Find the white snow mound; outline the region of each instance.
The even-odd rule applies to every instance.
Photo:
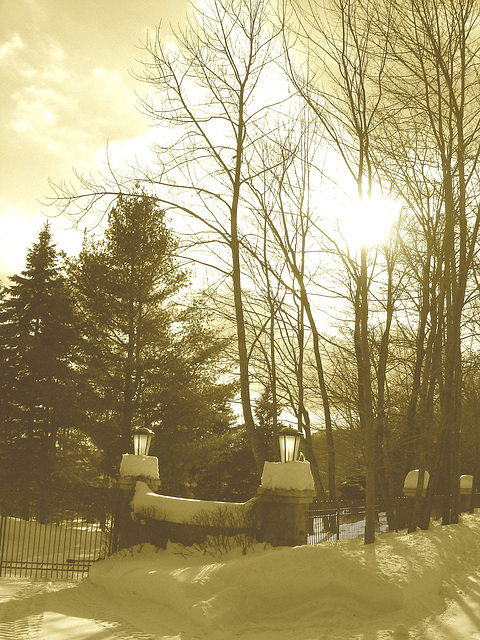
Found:
[[[384,534],[372,545],[364,546],[361,539],[315,545],[272,549],[257,544],[245,556],[238,550],[215,559],[198,549],[170,545],[164,552],[146,544],[142,549],[124,552],[96,564],[90,569],[90,580],[97,586],[129,600],[133,596],[152,603],[169,630],[184,631],[213,639],[236,637],[248,631],[261,633],[278,632],[292,638],[301,636],[289,635],[300,628],[321,629],[326,638],[335,637],[344,629],[358,630],[373,618],[430,600],[439,593],[443,580],[480,562],[480,515],[463,516],[462,524],[445,527],[435,524],[429,531],[412,534]]]

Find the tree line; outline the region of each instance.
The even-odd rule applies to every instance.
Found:
[[[117,476],[122,453],[132,452],[132,429],[145,425],[155,432],[152,453],[160,458],[163,491],[182,495],[219,498],[244,493],[252,474],[252,455],[245,445],[241,428],[237,427],[231,404],[239,385],[230,373],[229,336],[223,336],[221,324],[213,322],[201,293],[192,293],[188,271],[182,267],[177,255],[178,241],[166,222],[164,213],[150,196],[140,193],[133,196],[120,196],[109,212],[104,233],[98,237],[86,235],[79,257],[69,258],[55,246],[49,223],[45,224],[27,254],[25,269],[3,288],[0,306],[0,414],[3,487],[17,484],[26,515],[33,494],[45,502],[56,486],[73,487],[77,484],[109,486]]]
[[[463,470],[477,471],[476,429],[478,228],[480,224],[478,182],[480,109],[477,98],[479,83],[479,6],[474,0],[341,0],[271,3],[266,0],[213,0],[191,9],[188,22],[167,45],[161,29],[145,43],[147,59],[139,76],[150,92],[141,104],[149,120],[160,130],[155,163],[93,178],[80,176],[78,185],[54,185],[54,200],[61,212],[77,218],[102,203],[101,211],[115,203],[120,189],[129,194],[141,183],[158,204],[176,213],[178,223],[189,221],[185,242],[200,261],[208,261],[219,277],[211,289],[212,305],[228,317],[235,329],[243,423],[259,471],[275,442],[264,436],[253,411],[252,383],[260,384],[270,393],[272,432],[276,431],[282,409],[293,415],[305,437],[305,455],[312,465],[318,496],[336,497],[338,484],[337,459],[344,433],[358,443],[357,462],[366,478],[366,543],[374,541],[375,498],[385,499],[390,527],[396,527],[392,499],[401,489],[401,476],[411,468],[420,468],[419,481],[410,530],[428,526],[434,495],[443,495],[443,524],[456,522],[460,513],[459,476]],[[400,212],[383,242],[352,247],[331,213],[333,206],[370,208],[380,193],[394,200]],[[318,443],[314,431],[321,426],[326,472],[318,465]],[[431,473],[427,495],[422,495],[424,471]],[[324,323],[327,312],[331,329],[327,332]]]

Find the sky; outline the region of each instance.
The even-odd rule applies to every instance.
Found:
[[[83,174],[103,168],[107,155],[107,143],[115,164],[144,153],[154,133],[145,115],[140,112],[136,92],[143,96],[149,88],[131,75],[142,71],[141,60],[148,60],[149,56],[142,46],[148,32],[153,33],[160,23],[166,38],[171,33],[170,26],[184,21],[190,0],[19,0],[0,0],[0,281],[8,284],[8,276],[24,269],[26,252],[36,238],[47,217],[57,215],[56,207],[48,205],[48,199],[55,196],[48,179],[57,184],[74,179],[73,167]],[[84,229],[72,230],[72,221],[54,217],[51,230],[59,247],[71,255],[80,249]],[[385,232],[377,219],[386,220],[383,202],[379,208],[381,215],[366,223],[364,216],[353,216],[357,224],[346,221],[353,243],[357,243],[363,232],[370,234],[376,229],[382,238]]]
[[[151,34],[160,23],[167,36],[170,26],[184,19],[188,4],[186,0],[0,0],[0,280],[5,282],[7,276],[20,271],[24,267],[26,250],[36,239],[47,214],[55,214],[53,207],[46,206],[47,197],[54,195],[47,181],[57,182],[73,179],[73,166],[84,172],[104,162],[107,143],[115,149],[131,152],[149,132],[148,122],[137,108],[136,91],[142,93],[143,85],[130,74],[141,69],[140,60],[149,59],[142,46],[148,30]],[[52,230],[58,245],[69,253],[78,250],[83,233],[71,231],[69,220],[52,220]]]

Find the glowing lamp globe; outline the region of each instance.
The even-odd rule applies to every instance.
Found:
[[[140,427],[133,430],[132,434],[133,438],[133,442],[134,454],[140,456],[142,455],[147,456],[148,454],[153,436],[153,431],[145,427]]]
[[[300,453],[300,446],[302,439],[302,434],[296,429],[290,427],[286,427],[278,432],[279,440],[281,461],[282,463],[291,462],[298,460]]]

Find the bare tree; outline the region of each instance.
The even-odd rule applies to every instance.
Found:
[[[383,161],[381,169],[385,177],[407,201],[423,232],[422,241],[428,242],[428,235],[434,228],[439,242],[429,244],[434,254],[426,254],[421,283],[424,300],[418,338],[419,345],[414,396],[418,395],[420,366],[423,354],[431,353],[430,360],[424,360],[424,367],[430,366],[430,399],[433,385],[437,387],[440,398],[440,428],[435,462],[431,477],[423,523],[428,519],[434,491],[443,480],[443,524],[457,522],[459,510],[459,431],[461,420],[462,372],[462,321],[478,233],[479,212],[478,174],[480,111],[477,98],[479,82],[479,42],[476,34],[480,19],[480,8],[473,0],[412,0],[406,4],[402,2],[383,3],[375,29],[385,39],[384,21],[387,13],[390,21],[388,61],[384,90],[389,107],[383,136],[379,140]],[[430,336],[422,349],[425,315],[430,317]],[[413,416],[415,400],[412,396],[411,411]]]
[[[291,396],[291,402],[299,426],[304,432],[307,457],[311,463],[318,494],[324,494],[317,462],[313,450],[310,422],[304,390],[304,369],[306,334],[307,329],[313,350],[317,380],[323,411],[328,453],[328,487],[330,499],[334,500],[336,495],[335,470],[335,454],[329,395],[321,350],[321,339],[316,320],[316,310],[312,301],[312,289],[318,289],[313,280],[314,274],[319,268],[318,258],[313,264],[307,265],[313,252],[318,255],[318,244],[312,219],[316,214],[312,211],[310,182],[315,152],[318,146],[317,131],[304,120],[305,114],[300,110],[301,116],[289,135],[278,141],[274,148],[268,146],[264,155],[279,157],[277,161],[265,172],[263,184],[251,186],[256,198],[258,213],[265,221],[272,245],[280,255],[287,273],[281,280],[296,310],[296,318],[291,325],[296,325],[296,345],[292,347],[296,385],[296,402]],[[272,272],[273,277],[278,278],[280,274]],[[287,280],[287,274],[291,279],[291,284]]]
[[[242,407],[245,425],[258,469],[263,467],[264,451],[255,426],[251,406],[248,352],[242,289],[242,237],[249,230],[247,186],[265,170],[256,157],[257,142],[269,135],[272,127],[272,112],[290,97],[286,88],[271,92],[265,87],[275,87],[276,32],[269,26],[269,6],[267,0],[212,0],[195,8],[185,28],[177,30],[172,42],[164,42],[160,29],[145,45],[150,58],[139,78],[155,91],[155,96],[144,98],[142,107],[165,141],[155,146],[156,163],[145,168],[135,167],[133,181],[147,184],[164,208],[186,214],[193,234],[204,249],[210,247],[213,254],[227,255],[227,271],[232,279],[238,348]],[[89,177],[80,181],[91,198],[86,202],[64,184],[57,190],[57,204],[79,205],[82,212],[89,211],[101,197],[131,188],[116,174],[107,186],[93,185]]]
[[[328,11],[310,2],[306,10],[295,4],[294,10],[297,17],[296,37],[303,45],[308,60],[301,69],[292,58],[288,41],[285,47],[290,77],[296,88],[327,134],[333,147],[342,160],[355,185],[358,202],[371,199],[375,178],[375,168],[371,140],[377,124],[382,95],[382,80],[386,52],[376,48],[369,29],[369,9],[352,0],[333,0]],[[365,442],[366,482],[366,512],[365,543],[372,543],[375,538],[375,468],[376,464],[375,445],[375,417],[369,337],[369,302],[371,275],[369,271],[368,247],[363,243],[358,256],[358,265],[352,264],[352,256],[347,256],[349,274],[354,281],[352,300],[355,318],[354,342],[358,376],[358,409]]]

